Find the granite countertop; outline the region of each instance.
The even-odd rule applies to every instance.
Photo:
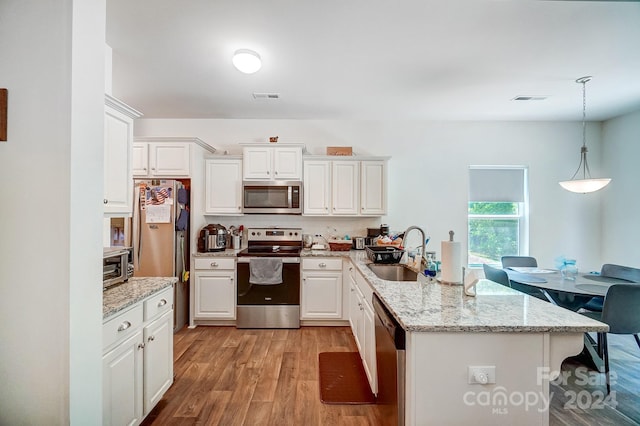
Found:
[[[222,251],[206,252],[194,252],[193,251],[192,256],[197,257],[236,257],[238,252],[242,249],[226,249]]]
[[[349,257],[368,282],[374,291],[382,300],[406,331],[417,332],[567,332],[608,331],[607,325],[571,311],[527,295],[485,279],[480,280],[476,288],[477,295],[473,297],[464,295],[463,286],[444,284],[434,281],[429,282],[422,274],[416,282],[402,282],[381,280],[366,265],[370,263],[365,253],[352,251]]]
[[[171,286],[177,282],[177,277],[131,277],[127,282],[113,286],[103,292],[103,321],[128,307],[163,289]]]

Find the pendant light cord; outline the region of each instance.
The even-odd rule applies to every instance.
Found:
[[[586,146],[586,83],[591,80],[591,76],[588,76],[577,79],[576,82],[581,83],[583,87],[583,99],[582,122],[582,134],[583,144],[581,148],[581,157],[579,165],[576,171],[570,180],[573,180],[577,176],[582,168],[583,179],[591,179],[591,175],[587,161],[587,154],[588,150]]]

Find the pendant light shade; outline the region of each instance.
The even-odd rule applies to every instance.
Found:
[[[235,67],[240,71],[246,74],[251,74],[257,72],[261,67],[261,59],[258,53],[251,50],[245,49],[240,49],[235,52],[232,61]]]
[[[590,172],[587,160],[586,133],[586,83],[591,80],[591,76],[585,76],[575,81],[583,85],[583,120],[582,125],[583,143],[581,149],[581,158],[578,168],[570,180],[562,181],[558,183],[566,190],[577,193],[589,193],[597,191],[603,188],[610,183],[611,178],[592,178]],[[580,171],[582,171],[582,178],[580,178]]]

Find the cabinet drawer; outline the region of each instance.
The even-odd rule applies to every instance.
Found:
[[[106,348],[117,342],[130,336],[143,324],[143,307],[141,303],[138,303],[135,307],[114,317],[103,324],[103,348]]]
[[[307,258],[302,260],[302,270],[342,270],[342,259],[338,258]]]
[[[235,268],[235,259],[233,258],[209,257],[204,258],[195,258],[195,269],[211,270],[226,269],[231,269],[231,270]]]
[[[144,302],[144,321],[147,321],[162,313],[163,313],[172,309],[173,301],[173,286],[166,289],[151,297]]]

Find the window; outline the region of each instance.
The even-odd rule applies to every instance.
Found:
[[[527,184],[527,169],[523,167],[494,167],[472,166],[469,173],[468,234],[468,262],[470,267],[479,267],[484,263],[500,265],[503,255],[528,255],[528,207]]]

